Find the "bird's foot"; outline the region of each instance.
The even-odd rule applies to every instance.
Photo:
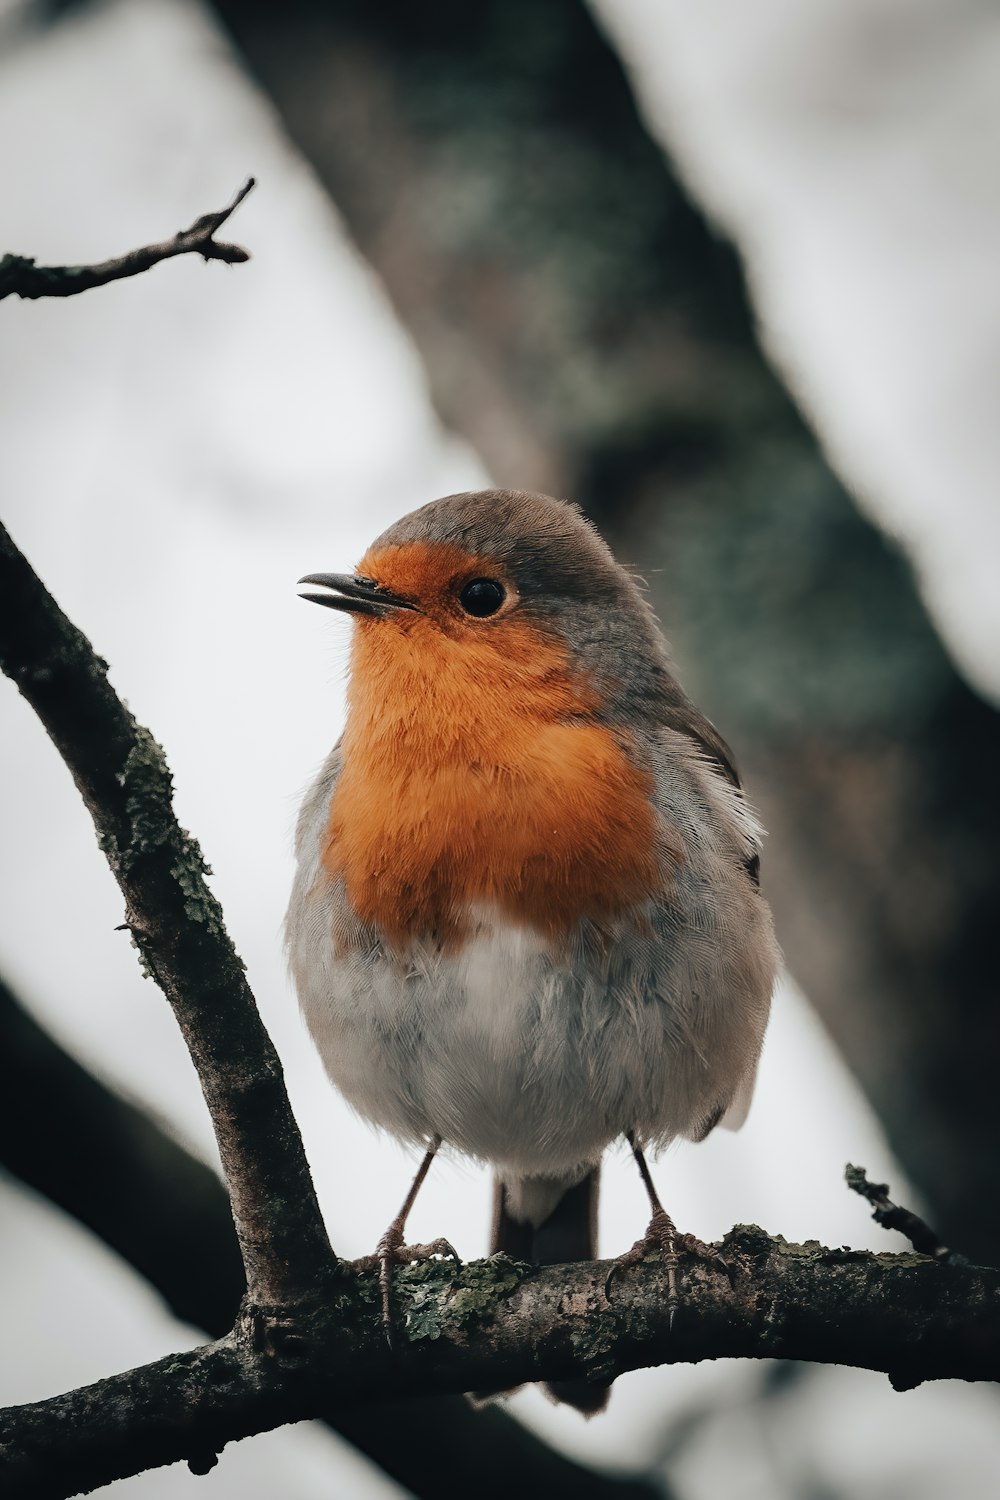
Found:
[[[408,1245],[404,1244],[403,1227],[394,1222],[381,1237],[373,1255],[365,1256],[353,1263],[357,1271],[378,1270],[382,1310],[382,1324],[390,1349],[394,1342],[393,1335],[391,1297],[393,1268],[434,1257],[446,1257],[452,1259],[457,1266],[461,1266],[461,1260],[451,1243],[442,1237],[425,1244]]]
[[[612,1263],[605,1281],[605,1295],[610,1302],[612,1282],[619,1271],[642,1262],[651,1251],[659,1251],[667,1273],[667,1302],[671,1329],[679,1300],[677,1282],[680,1253],[688,1254],[723,1269],[732,1282],[733,1276],[732,1268],[718,1250],[706,1244],[693,1235],[679,1233],[669,1215],[660,1207],[654,1211],[645,1235]]]

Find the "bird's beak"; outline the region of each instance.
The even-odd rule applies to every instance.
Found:
[[[303,593],[299,597],[340,611],[379,618],[399,610],[415,610],[417,606],[381,587],[372,580],[355,576],[315,573],[298,579],[298,585],[317,585],[330,592],[317,593],[313,592]]]

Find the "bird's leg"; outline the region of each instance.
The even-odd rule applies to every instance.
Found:
[[[450,1257],[460,1265],[458,1254],[448,1240],[440,1238],[426,1244],[407,1246],[404,1242],[404,1232],[407,1219],[426,1176],[441,1144],[441,1137],[435,1135],[414,1178],[399,1212],[380,1239],[374,1255],[364,1257],[354,1263],[357,1270],[378,1270],[382,1309],[382,1321],[388,1343],[392,1347],[393,1341],[391,1303],[392,1267],[437,1255]]]
[[[652,1216],[645,1235],[612,1263],[605,1284],[605,1293],[609,1300],[613,1278],[619,1270],[640,1263],[651,1250],[660,1250],[667,1273],[669,1321],[671,1328],[678,1303],[677,1276],[680,1249],[719,1266],[731,1277],[730,1267],[718,1251],[690,1234],[680,1234],[661,1204],[643,1153],[634,1135],[629,1133],[627,1138],[649,1198]]]

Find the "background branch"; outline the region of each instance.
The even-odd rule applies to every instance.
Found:
[[[218,1177],[141,1110],[117,1095],[62,1049],[19,1002],[10,987],[0,979],[0,1165],[77,1218],[149,1281],[176,1316],[217,1338],[232,1329],[246,1284],[226,1191]],[[316,1414],[413,1494],[444,1500],[509,1500],[510,1495],[572,1494],[580,1500],[651,1500],[659,1492],[641,1480],[595,1471],[552,1449],[497,1404],[477,1411],[463,1397],[437,1396],[351,1407],[325,1402]]]
[[[882,1255],[791,1244],[743,1226],[726,1236],[721,1251],[737,1271],[733,1286],[720,1270],[683,1258],[682,1303],[675,1320],[667,1306],[662,1265],[650,1262],[622,1273],[609,1302],[603,1290],[611,1262],[534,1269],[500,1256],[459,1268],[431,1261],[399,1273],[396,1295],[407,1337],[391,1352],[382,1336],[376,1277],[345,1275],[327,1296],[289,1322],[280,1341],[264,1342],[252,1317],[218,1343],[168,1358],[61,1397],[0,1413],[0,1468],[7,1496],[59,1497],[158,1465],[192,1457],[201,1468],[230,1440],[316,1414],[326,1401],[359,1402],[544,1379],[608,1378],[637,1367],[724,1357],[777,1358],[849,1365],[887,1373],[898,1390],[937,1379],[1000,1380],[1000,1271],[905,1255]]]
[[[0,664],[36,711],[66,763],[95,823],[100,845],[126,899],[126,921],[145,966],[169,1000],[198,1073],[216,1134],[252,1301],[266,1308],[314,1294],[334,1264],[300,1137],[287,1099],[280,1062],[258,1013],[240,961],[225,930],[221,908],[205,883],[206,868],[198,844],[178,825],[172,811],[172,782],[162,750],[119,700],[107,680],[107,666],[58,607],[4,529],[0,528]]]
[[[233,1326],[246,1285],[226,1190],[214,1171],[181,1146],[141,1109],[119,1097],[68,1055],[20,1004],[8,984],[0,978],[0,1165],[86,1226],[152,1284],[176,1317],[219,1337]]]
[[[198,253],[205,261],[216,260],[231,264],[244,263],[251,258],[249,252],[239,245],[217,241],[214,236],[256,184],[255,179],[249,177],[226,208],[200,216],[190,228],[180,231],[168,240],[142,247],[101,263],[81,266],[37,266],[32,258],[8,254],[0,258],[0,300],[12,295],[27,299],[69,296],[144,272],[159,262],[184,254]]]

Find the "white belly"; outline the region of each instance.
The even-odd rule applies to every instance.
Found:
[[[669,1008],[659,1001],[642,1001],[610,981],[608,966],[560,965],[541,936],[495,917],[486,919],[460,953],[441,955],[419,945],[404,965],[379,954],[334,958],[326,934],[307,955],[293,943],[293,967],[307,1024],[333,1082],[360,1114],[404,1139],[424,1140],[435,1134],[462,1151],[518,1173],[556,1176],[598,1159],[605,1146],[629,1129],[660,1140],[685,1129],[689,1121],[675,1117],[689,1090],[668,1087],[678,1059]]]
[[[504,1177],[571,1176],[627,1130],[654,1146],[680,1135],[697,1139],[741,1093],[749,1095],[766,1022],[777,956],[767,908],[728,848],[716,848],[712,828],[699,824],[688,840],[668,894],[609,937],[581,921],[565,950],[554,951],[541,936],[492,910],[478,913],[475,933],[458,953],[439,954],[432,943],[417,943],[405,959],[393,959],[351,915],[341,883],[328,878],[321,859],[340,754],[334,751],[302,807],[297,843],[297,873],[285,928],[290,962],[305,1019],[333,1082],[360,1114],[404,1139],[425,1140],[436,1134],[455,1148],[505,1169]]]

